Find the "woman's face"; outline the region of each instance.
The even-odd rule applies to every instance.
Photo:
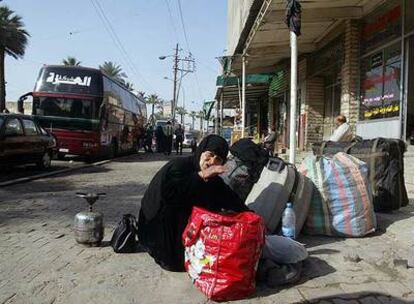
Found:
[[[208,151],[204,151],[201,155],[199,164],[201,169],[204,170],[214,165],[221,165],[225,162],[224,161],[221,157],[217,156],[214,152]]]

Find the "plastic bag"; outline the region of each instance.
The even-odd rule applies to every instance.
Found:
[[[264,235],[265,227],[261,217],[252,212],[248,212],[225,214],[214,213],[194,206],[188,225],[183,233],[183,244],[185,248],[185,268],[195,285],[210,299],[217,301],[224,301],[244,299],[255,291],[255,278],[258,263],[264,242]]]

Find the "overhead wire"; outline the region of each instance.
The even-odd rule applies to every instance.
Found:
[[[191,54],[191,50],[189,41],[185,25],[183,13],[182,9],[181,0],[177,0],[178,4],[179,11],[181,23],[182,24],[183,32],[187,48],[189,53]],[[202,92],[201,87],[199,81],[196,69],[194,72],[194,74],[195,78],[198,91],[198,93],[201,100],[203,95]]]
[[[143,81],[147,86],[147,87],[151,89],[151,86],[142,75],[135,66],[129,55],[118,36],[111,23],[104,11],[104,10],[97,0],[90,0],[94,8],[111,38],[123,57],[124,62],[131,71],[135,76]]]
[[[171,24],[176,37],[177,42],[179,40],[178,37],[179,39],[177,28],[175,23],[174,20],[170,4],[169,0],[165,0],[166,5],[168,10]]]

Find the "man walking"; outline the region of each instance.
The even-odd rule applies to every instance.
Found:
[[[174,133],[175,133],[175,140],[176,154],[180,153],[181,156],[182,154],[183,145],[184,135],[184,131],[180,124],[179,124],[177,129],[176,129]]]

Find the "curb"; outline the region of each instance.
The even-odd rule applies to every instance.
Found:
[[[105,160],[101,161],[89,164],[85,164],[76,166],[69,168],[64,169],[50,172],[47,172],[27,177],[20,178],[13,180],[5,182],[1,182],[0,184],[0,188],[20,183],[28,182],[34,180],[42,178],[60,174],[85,168],[98,166],[103,165],[112,161],[113,160]]]

